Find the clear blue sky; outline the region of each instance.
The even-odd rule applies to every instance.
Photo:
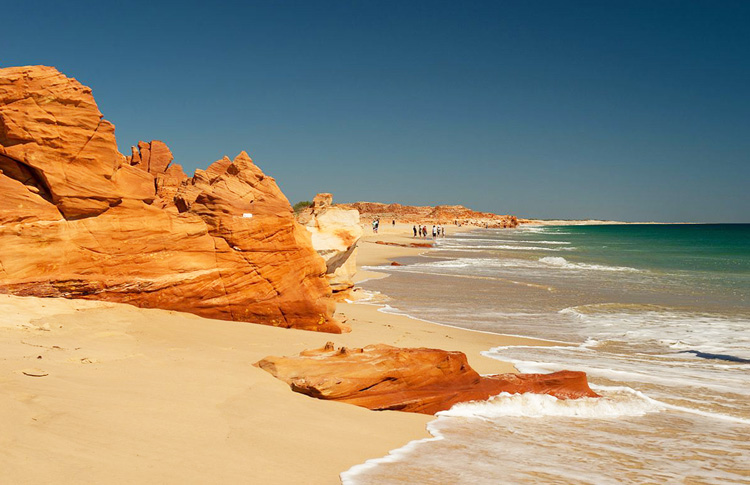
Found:
[[[143,2],[24,1],[4,4],[0,44],[0,66],[48,64],[92,87],[104,116],[115,124],[121,152],[139,140],[163,139],[188,172],[245,149],[265,172],[275,177],[292,203],[329,190],[339,202],[361,200],[418,204],[464,204],[476,209],[545,218],[609,218],[627,220],[750,222],[750,1],[539,1],[447,2],[373,1]]]

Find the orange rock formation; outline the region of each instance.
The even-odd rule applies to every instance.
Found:
[[[31,296],[100,299],[148,307],[185,311],[208,317],[339,333],[349,329],[332,318],[334,304],[324,275],[327,266],[312,248],[309,232],[295,222],[292,208],[272,178],[265,176],[244,151],[233,160],[225,157],[188,179],[163,142],[139,143],[128,158],[118,152],[112,123],[103,119],[89,88],[49,67],[0,68],[0,292]]]
[[[396,220],[400,222],[411,223],[436,224],[446,225],[456,223],[501,228],[511,228],[519,226],[516,216],[474,211],[461,205],[415,206],[407,206],[395,203],[389,204],[366,202],[357,202],[352,204],[337,204],[336,207],[351,209],[357,209],[360,213],[362,220],[367,221],[380,217],[385,221]]]
[[[268,357],[255,364],[275,377],[288,383],[294,391],[321,399],[346,402],[374,410],[396,410],[429,414],[448,409],[458,402],[487,399],[502,392],[515,393],[531,392],[549,394],[561,399],[599,396],[589,388],[585,372],[563,371],[550,374],[505,374],[490,376],[481,376],[469,366],[464,353],[424,348],[399,348],[386,345],[372,345],[359,349],[336,348],[329,342],[323,349],[309,350],[293,357]]]

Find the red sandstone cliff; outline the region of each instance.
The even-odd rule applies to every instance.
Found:
[[[460,205],[418,206],[408,206],[395,203],[389,204],[366,202],[357,202],[350,204],[339,204],[335,206],[345,209],[355,209],[359,211],[362,219],[367,221],[380,217],[385,223],[395,218],[398,222],[411,223],[436,224],[446,225],[455,223],[466,224],[499,228],[512,228],[518,226],[518,219],[511,215],[500,215],[492,213],[475,211]]]
[[[331,342],[322,349],[308,350],[295,357],[266,357],[255,365],[290,385],[293,390],[319,399],[341,401],[375,410],[396,410],[429,414],[448,409],[458,402],[487,399],[502,392],[515,393],[527,392],[549,394],[561,399],[599,396],[589,388],[585,372],[563,371],[547,374],[503,374],[491,376],[481,376],[470,367],[464,353],[424,348],[400,348],[379,344],[357,349],[335,348]]]
[[[0,68],[0,292],[21,295],[97,299],[128,303],[136,306],[187,311],[201,316],[339,333],[349,329],[332,319],[333,305],[330,288],[325,279],[326,264],[312,249],[309,232],[295,222],[291,207],[272,177],[267,177],[243,151],[233,161],[226,157],[188,179],[163,142],[140,143],[127,158],[118,152],[112,123],[103,119],[89,88],[49,67]]]

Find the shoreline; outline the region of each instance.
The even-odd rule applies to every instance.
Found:
[[[580,220],[567,220],[551,219],[547,220],[541,219],[523,219],[522,223],[520,218],[518,228],[527,227],[552,226],[590,225],[705,225],[722,224],[724,223],[700,222],[668,222],[648,221],[637,222],[606,220],[588,219]]]
[[[575,345],[574,343],[545,340],[529,337],[503,334],[463,328],[422,319],[408,314],[392,313],[383,311],[390,306],[384,302],[350,301],[337,304],[337,311],[351,318],[356,322],[368,317],[373,319],[370,323],[381,323],[374,313],[381,314],[383,319],[397,318],[397,322],[406,325],[405,318],[425,332],[434,334],[437,327],[446,331],[445,337],[435,345],[425,345],[422,338],[416,338],[414,343],[401,342],[398,346],[421,346],[441,348],[447,350],[459,350],[465,353],[470,365],[481,374],[515,373],[520,372],[510,363],[489,357],[484,353],[500,346],[544,346]],[[415,238],[403,233],[410,229],[410,224],[388,225],[376,234],[366,232],[360,242],[360,248],[372,247],[371,252],[362,260],[358,254],[355,285],[369,280],[387,278],[390,274],[361,269],[362,266],[382,266],[402,257],[419,256],[429,252],[432,248],[416,248],[404,247],[410,242],[424,240],[432,242],[431,238]],[[430,430],[430,424],[439,418],[437,416],[427,416],[427,421],[421,427],[405,432],[411,437],[398,447],[387,450],[379,456],[373,456],[341,472],[342,475],[356,474],[358,470],[365,470],[380,463],[396,459],[401,452],[421,443],[443,438]],[[472,231],[479,227],[464,226],[459,228],[453,227],[452,233]],[[374,241],[383,241],[404,245],[377,245]],[[342,479],[342,483],[351,483],[351,476],[347,476],[346,480]],[[359,330],[353,324],[353,332]],[[460,336],[456,338],[452,335],[454,332]]]
[[[462,351],[480,375],[516,371],[512,365],[481,354],[502,345],[555,345],[536,339],[481,333],[380,311],[383,307],[373,304],[339,303],[335,312],[352,326],[352,333],[339,335],[207,319],[190,314],[97,301],[35,298],[0,295],[0,310],[6,317],[0,325],[0,421],[3,425],[0,465],[9,481],[16,483],[71,483],[85,480],[112,483],[203,483],[210,481],[331,484],[340,481],[340,474],[371,459],[379,459],[413,441],[432,438],[426,427],[436,416],[390,411],[376,412],[348,404],[318,400],[291,391],[287,385],[251,364],[269,355],[291,355],[332,342],[337,346],[358,347],[379,343],[403,347],[428,347]],[[418,255],[427,249],[375,244],[377,240],[411,244],[411,225],[399,225],[362,237],[357,267],[382,265],[396,258]],[[386,274],[357,270],[357,282]],[[449,235],[458,228],[447,227]]]

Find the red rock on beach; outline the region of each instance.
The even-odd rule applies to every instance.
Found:
[[[293,209],[272,178],[265,175],[244,151],[233,160],[226,157],[188,179],[164,142],[139,143],[128,158],[118,152],[113,125],[103,118],[89,88],[49,66],[0,68],[0,293],[30,296],[96,299],[126,303],[142,307],[184,311],[207,317],[338,333],[349,328],[333,319],[334,302],[325,275],[326,265],[313,249],[309,233],[294,220]]]
[[[345,402],[374,410],[394,410],[431,414],[448,409],[456,403],[477,400],[485,400],[502,392],[547,394],[563,399],[599,396],[589,388],[585,372],[563,371],[547,374],[504,374],[482,377],[468,365],[465,353],[425,348],[400,348],[379,344],[357,349],[336,348],[329,342],[324,348],[305,351],[294,357],[267,357],[255,364],[275,377],[289,384],[292,390],[321,399]]]
[[[410,243],[406,244],[388,241],[377,240],[379,241],[375,241],[375,244],[391,246],[403,247],[420,248],[431,248],[435,246],[431,243]]]

